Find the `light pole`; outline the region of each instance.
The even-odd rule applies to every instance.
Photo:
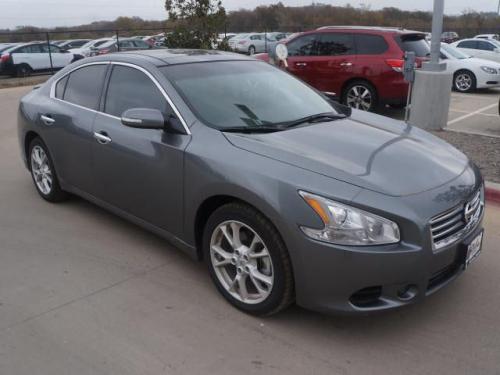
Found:
[[[412,97],[411,109],[409,123],[416,126],[427,129],[441,130],[447,127],[449,107],[451,98],[452,74],[446,72],[446,63],[440,62],[441,37],[443,28],[444,6],[444,0],[434,0],[433,18],[432,23],[431,56],[430,61],[422,63],[422,69],[416,71]]]

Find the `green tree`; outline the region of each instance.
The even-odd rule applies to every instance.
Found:
[[[226,12],[221,0],[166,0],[165,5],[170,21],[174,26],[173,31],[167,38],[167,43],[169,47],[178,48],[188,48],[211,49],[217,46],[217,35],[224,30],[226,19]],[[223,48],[227,46],[219,44],[218,48]]]

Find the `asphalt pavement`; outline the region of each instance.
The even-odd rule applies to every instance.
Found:
[[[16,114],[18,99],[30,88],[0,89],[0,259],[0,375],[165,374],[381,374],[385,375],[398,374],[500,374],[500,208],[488,207],[485,220],[486,236],[482,254],[460,278],[422,303],[396,311],[365,317],[326,316],[294,307],[272,318],[262,319],[240,313],[225,302],[212,285],[204,266],[191,260],[163,240],[83,200],[75,198],[63,204],[49,204],[39,198],[21,161],[16,132]]]

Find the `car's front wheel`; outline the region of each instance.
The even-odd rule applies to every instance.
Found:
[[[29,162],[30,170],[36,189],[42,198],[50,202],[59,202],[65,200],[67,197],[67,193],[61,189],[58,178],[55,171],[51,157],[46,146],[42,140],[37,137],[31,141],[29,148]]]
[[[276,313],[290,305],[293,300],[293,280],[291,264],[287,250],[278,232],[271,222],[259,212],[250,206],[240,203],[230,203],[219,208],[210,217],[205,227],[203,241],[204,256],[207,262],[211,276],[217,288],[230,303],[245,312],[256,315],[270,315]]]
[[[471,92],[475,91],[476,87],[476,79],[475,75],[471,72],[467,70],[462,70],[455,73],[453,83],[454,89],[460,92]]]

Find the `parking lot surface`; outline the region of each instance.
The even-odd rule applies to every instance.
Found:
[[[339,374],[498,374],[500,370],[500,251],[500,208],[488,207],[485,221],[486,237],[482,254],[463,276],[423,303],[397,311],[366,317],[325,316],[294,307],[272,318],[264,319],[247,316],[230,307],[215,290],[203,265],[192,261],[161,239],[78,198],[59,205],[48,204],[39,198],[20,159],[16,131],[16,113],[18,100],[29,88],[0,90],[0,232],[0,374],[12,375],[113,374]]]

